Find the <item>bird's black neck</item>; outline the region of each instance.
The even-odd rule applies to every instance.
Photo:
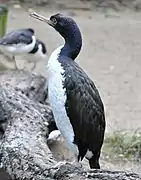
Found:
[[[82,39],[81,34],[79,29],[74,29],[73,32],[69,33],[68,32],[65,36],[63,33],[64,40],[65,38],[65,43],[63,48],[61,50],[60,55],[66,56],[74,60],[75,60],[75,59],[78,55],[81,49],[82,45]]]

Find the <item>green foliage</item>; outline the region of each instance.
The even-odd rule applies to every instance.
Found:
[[[0,5],[0,37],[4,36],[4,35],[6,32],[7,22],[8,10],[6,6],[2,5]]]
[[[140,161],[141,159],[141,133],[139,133],[135,132],[135,133],[131,135],[132,134],[124,133],[115,133],[111,136],[106,137],[105,140],[104,148],[103,149],[104,153],[110,157],[113,157],[111,156],[121,159],[121,158],[124,159]]]

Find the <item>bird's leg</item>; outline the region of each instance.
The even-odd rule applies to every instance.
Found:
[[[19,69],[18,68],[16,61],[15,56],[12,56],[12,60],[14,61],[15,69]]]

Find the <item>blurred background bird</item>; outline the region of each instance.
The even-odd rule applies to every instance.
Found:
[[[35,69],[37,61],[39,61],[45,58],[47,53],[46,47],[44,43],[40,40],[36,38],[35,33],[35,31],[31,28],[26,28],[24,29],[19,29],[13,30],[0,39],[0,49],[2,53],[8,56],[12,56],[12,59],[8,58],[9,60],[13,60],[14,62],[15,69],[19,69],[18,68],[16,61],[15,56],[23,56],[25,60],[26,60],[29,62],[33,62],[34,64],[32,70]]]

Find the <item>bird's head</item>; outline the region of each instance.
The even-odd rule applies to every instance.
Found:
[[[63,39],[66,39],[70,37],[74,34],[79,32],[79,33],[81,37],[81,34],[77,25],[75,21],[70,17],[65,16],[59,13],[56,14],[51,16],[49,19],[34,12],[30,14],[30,16],[46,23],[51,26],[57,31],[65,38]]]
[[[70,17],[65,16],[59,13],[56,14],[51,16],[49,19],[45,17],[34,12],[30,14],[30,16],[41,21],[46,23],[54,28],[55,30],[59,32],[61,36],[65,39],[65,45],[62,49],[62,51],[61,51],[63,55],[66,55],[73,59],[75,59],[79,53],[82,45],[82,40],[81,33],[75,21]]]

